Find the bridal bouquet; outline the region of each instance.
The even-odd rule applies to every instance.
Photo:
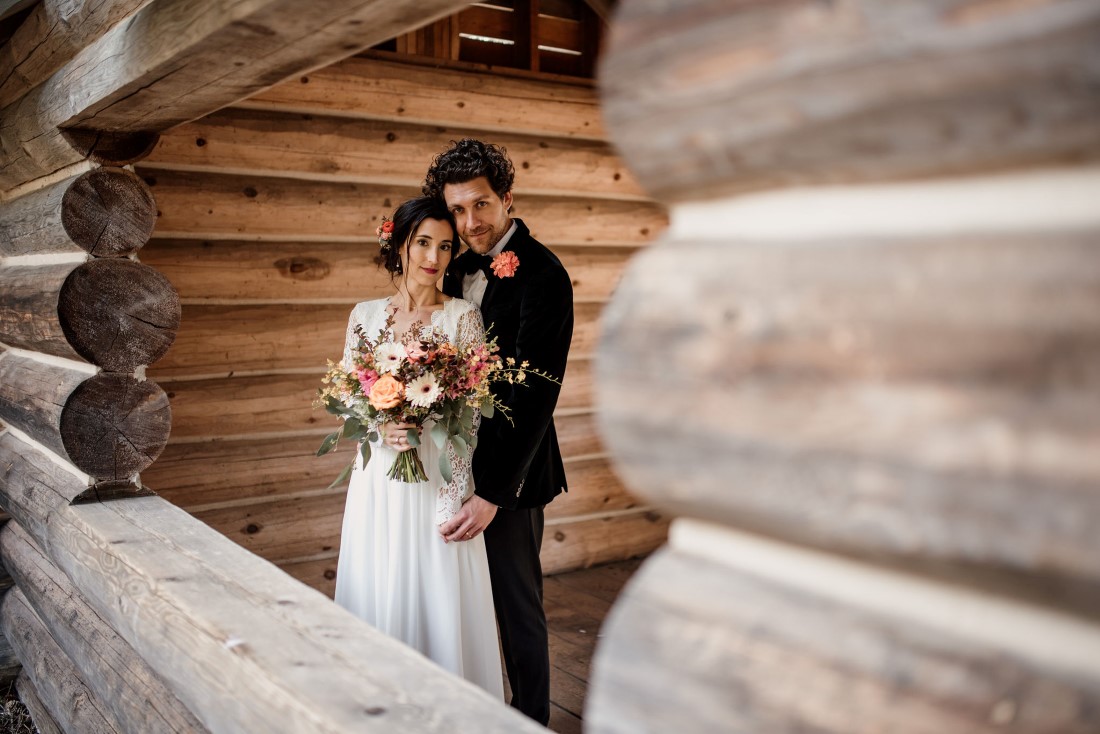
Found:
[[[440,331],[417,324],[398,340],[389,339],[389,321],[373,340],[356,328],[359,341],[351,356],[350,364],[329,362],[329,370],[322,380],[317,406],[345,419],[342,428],[325,437],[317,453],[318,457],[336,448],[341,438],[359,442],[364,467],[371,458],[370,442],[379,440],[379,428],[386,423],[408,423],[417,427],[406,431],[411,450],[399,453],[388,473],[388,478],[408,483],[427,481],[427,475],[417,450],[420,445],[420,428],[434,420],[429,436],[440,451],[439,470],[447,483],[452,479],[446,444],[467,461],[478,439],[473,428],[474,407],[479,407],[484,417],[492,417],[497,409],[507,412],[489,390],[493,382],[523,383],[529,370],[526,362],[517,365],[513,359],[503,360],[497,355],[496,339],[461,347],[451,342]],[[343,482],[353,469],[353,461],[330,486]]]

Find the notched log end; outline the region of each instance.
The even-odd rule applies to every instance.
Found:
[[[69,504],[73,505],[88,504],[136,497],[157,496],[154,491],[132,480],[125,479],[123,480],[110,480],[98,482],[73,498]]]
[[[150,154],[159,140],[159,134],[152,132],[120,133],[74,128],[62,130],[62,134],[72,147],[93,161],[106,165],[122,166],[142,160]]]

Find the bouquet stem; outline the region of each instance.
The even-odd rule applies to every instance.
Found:
[[[396,458],[387,475],[391,479],[406,483],[413,483],[426,482],[428,478],[422,462],[416,448],[411,448],[410,450],[399,453]]]

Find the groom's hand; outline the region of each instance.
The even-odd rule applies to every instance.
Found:
[[[473,494],[462,506],[456,515],[439,527],[440,534],[446,542],[470,540],[485,530],[496,514],[499,507]]]

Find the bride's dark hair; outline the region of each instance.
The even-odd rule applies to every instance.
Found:
[[[393,275],[401,273],[401,252],[408,249],[412,236],[424,220],[431,219],[445,222],[451,227],[453,235],[452,261],[460,242],[454,218],[443,202],[432,197],[423,196],[404,201],[394,212],[392,220],[393,228],[389,246],[381,250],[374,261]]]

